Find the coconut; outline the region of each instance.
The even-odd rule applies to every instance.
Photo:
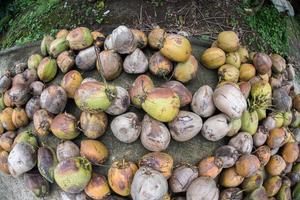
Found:
[[[24,142],[20,143],[16,144],[10,153],[8,157],[8,165],[9,171],[12,176],[16,178],[23,174],[24,173],[29,171],[36,166],[36,151],[34,147],[28,143]]]
[[[24,127],[25,126],[29,123],[29,119],[25,111],[25,109],[21,108],[14,108],[12,115],[12,121],[16,128]]]
[[[182,164],[174,169],[172,174],[169,180],[169,185],[172,192],[175,193],[185,192],[192,182],[194,180],[198,177],[198,172],[197,167],[186,164]]]
[[[133,200],[138,200],[163,199],[163,196],[167,193],[168,189],[168,185],[166,180],[163,175],[159,172],[150,168],[146,167],[142,167],[135,173],[131,187],[131,196]]]
[[[231,137],[237,134],[241,127],[242,123],[241,118],[234,118],[236,119],[231,119],[230,121],[230,125],[231,129],[230,130],[227,134],[227,136]]]
[[[235,66],[228,64],[224,64],[226,65],[223,65],[218,69],[219,81],[226,81],[230,82],[237,83],[239,78],[239,71]]]
[[[292,64],[288,64],[286,71],[287,71],[287,77],[289,81],[293,81],[296,75],[295,70]]]
[[[80,151],[77,145],[71,141],[67,140],[67,141],[61,143],[57,146],[56,151],[57,160],[60,162],[67,159],[76,157],[80,156]]]
[[[240,56],[238,52],[231,52],[227,54],[226,55],[226,64],[229,64],[234,66],[238,69],[239,69],[241,65],[241,61]]]
[[[292,103],[292,98],[291,98],[286,90],[282,88],[278,88],[273,91],[272,98],[273,99],[272,103],[275,109],[279,111],[286,112],[291,110],[293,102]]]
[[[84,27],[79,27],[70,31],[66,38],[66,39],[69,43],[70,48],[74,50],[80,50],[84,49],[88,47],[93,43],[93,39],[91,33],[89,29]]]
[[[242,81],[248,81],[255,76],[256,72],[255,67],[251,64],[249,64],[245,63],[241,65],[240,70],[239,79]]]
[[[198,69],[198,62],[194,56],[192,55],[191,54],[187,61],[179,63],[175,66],[174,73],[174,78],[179,81],[181,82],[186,83],[190,81],[194,78],[196,77]]]
[[[54,114],[58,114],[62,112],[65,108],[67,101],[67,95],[64,89],[61,87],[57,85],[51,85],[43,91],[40,97],[40,102],[41,108],[45,109],[50,112]]]
[[[229,117],[224,114],[219,114],[209,118],[205,121],[201,130],[201,134],[208,140],[213,141],[217,141],[225,137],[230,130],[231,129],[230,124]]]
[[[114,192],[122,196],[126,196],[130,195],[131,184],[133,180],[134,175],[138,169],[138,167],[133,162],[123,160],[123,161],[114,161],[108,171],[108,181],[110,186]]]
[[[139,167],[149,167],[163,174],[163,175],[166,179],[170,178],[170,177],[172,173],[173,163],[173,159],[169,154],[160,152],[152,152],[143,156],[139,161]]]
[[[50,188],[49,183],[38,173],[32,172],[30,173],[26,173],[24,176],[24,182],[27,190],[29,190],[35,197],[40,198],[38,197],[42,198],[48,195],[50,191]]]
[[[284,112],[283,115],[284,122],[283,120],[283,126],[287,127],[288,126],[291,124],[293,115],[291,111],[287,111],[289,112]]]
[[[5,92],[11,87],[12,83],[12,79],[6,74],[5,74],[1,76],[0,81],[0,92],[3,93]]]
[[[50,147],[45,146],[38,148],[37,157],[37,163],[38,169],[40,173],[45,179],[51,183],[54,183],[54,170],[57,164],[58,164],[58,160],[57,160],[55,151]]]
[[[219,190],[215,182],[212,178],[206,177],[199,177],[193,181],[190,185],[187,190],[186,196],[186,200],[199,200],[203,199],[210,200],[218,200],[219,198]]]
[[[113,48],[113,46],[111,34],[109,35],[105,38],[104,45],[104,50],[112,50]]]
[[[37,54],[32,54],[28,59],[27,64],[29,69],[37,69],[37,68],[39,64],[43,58],[41,55]]]
[[[270,159],[266,166],[266,168],[265,168],[269,175],[274,176],[280,175],[286,167],[286,163],[282,157],[278,155],[272,155]]]
[[[0,136],[0,147],[4,150],[8,152],[10,152],[12,149],[13,143],[16,136],[16,133],[12,131],[8,131],[4,133]]]
[[[98,31],[92,31],[91,34],[93,38],[94,42],[94,44],[98,47],[102,47],[104,44],[105,39],[105,35],[102,33]]]
[[[262,170],[258,170],[255,174],[249,177],[244,179],[243,183],[241,185],[244,191],[246,192],[250,192],[262,186],[262,185],[264,181],[264,172]]]
[[[214,47],[213,48],[209,48],[204,51],[201,56],[201,63],[206,67],[209,69],[216,69],[225,64],[226,60],[225,52],[222,49]]]
[[[84,71],[92,70],[95,67],[97,58],[96,55],[95,48],[93,47],[89,47],[89,48],[82,50],[79,53],[76,57],[75,60],[76,66],[80,69]]]
[[[15,138],[12,146],[14,147],[15,145],[19,143],[24,142],[31,144],[33,147],[37,147],[38,146],[37,139],[32,133],[31,131],[22,131],[24,132],[20,132]]]
[[[96,140],[91,140],[85,139],[87,140],[82,140],[80,144],[80,155],[83,157],[87,158],[92,164],[96,165],[100,165],[104,163],[107,160],[108,156],[108,150],[106,146],[101,142]]]
[[[255,134],[258,127],[258,121],[259,123],[258,116],[258,115],[256,111],[251,111],[245,110],[243,113],[241,120],[242,122],[241,130],[245,132],[247,132],[252,135],[254,135]]]
[[[257,130],[255,134],[253,136],[253,142],[256,147],[262,146],[266,141],[267,140],[268,132],[269,132],[268,129],[267,129],[262,125],[260,125]]]
[[[10,175],[10,173],[8,167],[8,159],[7,161],[9,153],[5,151],[1,150],[3,151],[0,151],[0,170],[3,174]]]
[[[4,129],[6,129],[8,131],[12,131],[16,129],[15,125],[13,123],[12,118],[13,108],[8,107],[6,108],[1,112],[0,116],[0,120]]]
[[[99,72],[103,74],[104,78],[107,80],[112,80],[118,77],[122,71],[122,59],[119,54],[115,52],[112,50],[103,50],[99,55],[99,59],[97,62],[97,68]]]
[[[45,56],[38,66],[37,71],[38,76],[40,80],[45,82],[49,82],[54,79],[55,76],[57,72],[57,64],[55,60]]]
[[[242,200],[243,198],[243,191],[241,189],[237,188],[228,188],[224,190],[220,193],[220,200]]]
[[[125,26],[121,25],[122,26],[119,26],[115,29],[113,31],[111,35],[111,38],[114,51],[115,49],[118,53],[123,54],[129,54],[133,52],[136,49],[137,45],[137,41],[136,41],[134,36],[130,29]]]
[[[35,69],[26,69],[25,71],[21,73],[16,75],[13,79],[12,85],[14,86],[21,85],[26,85],[26,86],[30,85],[30,84],[38,79],[37,73]]]
[[[78,193],[84,190],[91,178],[92,167],[90,163],[87,159],[81,157],[77,157],[75,158],[70,158],[59,163],[56,167],[54,171],[54,177],[56,182],[60,188],[66,192],[71,193]]]
[[[168,88],[155,88],[151,90],[150,91],[145,100],[142,104],[142,107],[144,111],[152,117],[162,122],[169,122],[173,120],[177,115],[179,111],[180,105],[180,100],[177,94],[170,89]]]
[[[250,134],[246,132],[240,132],[240,133],[235,136],[236,137],[231,138],[228,144],[234,147],[242,154],[250,154],[252,152],[253,144],[253,140]]]
[[[143,31],[136,29],[131,29],[131,33],[132,32],[137,43],[137,48],[140,48],[141,49],[147,46],[148,39],[146,35]]]
[[[226,187],[236,187],[240,185],[243,182],[244,178],[243,176],[238,175],[234,167],[232,167],[223,170],[220,176],[220,181],[219,181],[221,186]]]
[[[124,61],[123,66],[125,72],[131,74],[140,74],[146,72],[148,68],[148,62],[147,58],[143,52],[138,48],[134,51],[134,52],[127,56]]]
[[[168,129],[163,123],[156,120],[152,118],[147,115],[145,115],[143,120],[142,122],[141,141],[144,147],[150,151],[160,151],[164,150],[168,147],[171,138],[170,133]]]
[[[279,76],[273,77],[274,76],[270,77],[270,81],[269,81],[272,88],[272,89],[279,88],[282,86],[283,78],[283,76],[281,75],[277,75]]]
[[[294,110],[292,113],[292,124],[291,122],[290,126],[296,128],[300,125],[300,113],[298,111]]]
[[[207,85],[203,85],[205,86],[202,86],[194,93],[191,105],[191,107],[194,112],[202,117],[209,117],[213,115],[216,109],[214,104],[213,101],[213,91],[211,87]]]
[[[88,184],[85,188],[84,190],[85,192],[90,198],[95,199],[106,199],[110,194],[111,193],[110,190],[108,183],[105,177],[97,173],[93,173],[91,179]],[[77,198],[75,199],[77,200]]]
[[[27,116],[28,116],[29,119],[32,119],[35,112],[40,109],[40,97],[38,96],[34,97],[32,97],[27,103],[25,107],[25,111]]]
[[[197,135],[200,131],[202,127],[202,121],[201,117],[192,112],[186,111],[179,111],[179,112],[176,118],[172,121],[168,123],[169,128],[171,135],[174,140],[182,142],[187,141],[191,139]]]
[[[200,161],[199,165],[198,163],[199,176],[203,176],[208,177],[215,178],[219,175],[222,170],[222,163],[213,156],[210,156]]]
[[[286,162],[287,163],[294,163],[297,159],[299,155],[299,148],[297,143],[295,142],[289,142],[284,145],[282,149],[282,153],[281,153],[283,158]]]
[[[10,98],[12,101],[13,105],[21,106],[27,103],[27,102],[30,98],[30,88],[26,85],[15,85],[9,90],[8,94]]]
[[[3,100],[5,107],[14,107],[15,106],[12,101],[11,97],[9,95],[9,90],[5,92],[3,96]]]
[[[35,130],[37,134],[37,135],[42,136],[47,136],[50,131],[50,127],[53,119],[53,115],[47,111],[43,109],[40,109],[35,112],[33,116],[33,122]]]
[[[143,102],[145,101],[146,97],[150,90],[154,88],[154,85],[150,77],[146,75],[141,75],[136,78],[131,87],[129,90],[129,93],[131,101],[134,105],[140,108],[141,107]]]
[[[237,54],[238,53],[240,57],[241,63],[246,63],[249,59],[249,53],[247,49],[243,47],[241,47],[237,50]]]
[[[286,62],[284,58],[277,54],[272,54],[271,53],[270,58],[272,62],[272,71],[276,73],[282,73],[286,68]]]
[[[216,89],[213,94],[213,100],[216,107],[221,111],[226,114],[231,118],[240,118],[242,115],[243,111],[247,108],[247,104],[245,98],[239,89],[234,86],[230,84],[224,84]]]
[[[103,83],[95,81],[90,81],[88,82],[82,83],[76,91],[74,97],[75,102],[78,107],[82,110],[88,112],[94,113],[98,113],[108,109],[114,99],[116,95],[116,89],[114,86],[110,85],[106,85]]]
[[[137,140],[141,132],[142,128],[141,123],[138,117],[135,113],[131,112],[129,112],[124,114],[123,114],[114,118],[110,125],[111,129],[112,132],[117,139],[122,142],[127,143],[131,143]]]
[[[90,138],[91,139],[95,139],[103,135],[105,132],[107,128],[108,122],[107,115],[103,112],[93,114],[86,112],[82,112],[80,118],[80,125],[82,130],[86,137]]]
[[[239,41],[238,35],[234,32],[232,31],[224,31],[220,33],[219,34],[217,40],[217,44],[219,48],[220,48],[226,52],[233,52],[238,50],[240,46]]]
[[[41,43],[41,52],[43,56],[44,56],[48,55],[50,47],[51,42],[55,39],[53,37],[49,35],[45,35],[43,38],[43,39]]]
[[[53,40],[50,45],[49,52],[50,55],[55,58],[61,53],[67,50],[68,50],[69,46],[69,45],[68,41],[64,38],[58,38],[54,40]]]
[[[56,58],[57,64],[61,71],[64,73],[68,72],[74,65],[75,64],[75,60],[74,58],[75,56],[73,52],[71,51],[65,51],[61,53],[60,53],[57,58],[57,60]],[[78,67],[80,66],[79,64]],[[80,56],[80,53],[79,54]]]
[[[282,128],[275,128],[270,131],[267,139],[267,143],[270,148],[276,148],[280,147],[284,145],[285,141],[286,134],[284,129]]]
[[[272,61],[268,55],[264,53],[257,53],[254,55],[253,62],[256,69],[259,74],[263,75],[267,73],[271,70],[272,65]]]
[[[74,98],[75,91],[78,89],[83,79],[81,75],[78,71],[74,70],[72,70],[65,74],[60,83],[61,87],[65,90],[68,97],[69,98]]]
[[[66,29],[63,29],[59,30],[56,34],[56,38],[66,38],[69,33],[70,32]]]
[[[192,52],[192,48],[190,43],[188,39],[183,36],[175,34],[168,34],[164,39],[162,48],[160,50],[161,54],[168,58],[169,59],[176,62],[183,62],[187,61],[190,56]]]
[[[157,76],[167,78],[166,76],[173,70],[173,65],[171,61],[167,58],[163,56],[160,52],[155,52],[151,57],[149,61],[149,69],[152,74]]]
[[[177,81],[169,81],[160,86],[164,88],[169,88],[179,96],[180,100],[180,107],[183,107],[191,103],[192,99],[192,93],[181,83]]]
[[[129,94],[126,89],[122,88],[124,87],[116,86],[116,96],[114,100],[110,106],[104,111],[107,113],[111,115],[119,115],[125,112],[128,108],[130,104],[130,99]]]
[[[229,145],[225,145],[220,147],[215,151],[215,163],[218,163],[218,166],[220,166],[223,168],[228,168],[233,167],[239,157],[239,153],[235,148],[235,147]]]
[[[31,83],[30,86],[31,92],[33,96],[40,96],[45,87],[45,85],[40,81],[35,81]]]
[[[241,176],[245,177],[249,177],[253,175],[257,172],[260,167],[260,162],[258,158],[254,155],[242,155],[237,161],[235,167],[236,172]]]
[[[152,30],[151,31],[148,36],[148,38],[149,46],[154,49],[158,49],[162,48],[164,39],[165,38],[167,33],[166,33],[164,29],[158,28],[156,28]]]
[[[77,137],[80,133],[78,129],[77,128],[77,122],[76,118],[73,115],[65,113],[64,114],[60,114],[58,115],[52,120],[51,127],[50,127],[52,132],[57,138],[65,140],[71,140]]]

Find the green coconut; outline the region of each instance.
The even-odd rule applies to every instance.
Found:
[[[241,186],[242,186],[243,191],[248,192],[250,192],[262,186],[262,185],[264,181],[264,175],[262,170],[259,170],[256,174],[247,178],[245,178]]]
[[[264,187],[260,187],[256,189],[249,194],[245,199],[246,200],[268,200],[268,197],[266,191]]]
[[[227,53],[226,56],[226,64],[229,64],[234,66],[238,69],[239,69],[241,65],[241,61],[240,56],[238,52],[229,52],[231,53]]]
[[[32,131],[24,131],[20,133],[19,133],[15,139],[14,140],[13,146],[17,144],[17,143],[26,142],[30,144],[34,147],[38,147],[38,143],[36,137],[30,132]]]
[[[57,67],[56,60],[49,57],[45,57],[40,63],[38,66],[37,71],[38,76],[40,80],[45,82],[49,82],[54,79],[55,76],[57,72]]]
[[[78,27],[69,32],[69,33],[66,38],[66,39],[69,43],[70,48],[74,50],[81,50],[86,48],[92,45],[93,41],[93,38],[89,29],[85,27]]]
[[[41,52],[43,56],[44,56],[48,55],[50,47],[51,42],[55,39],[53,37],[49,35],[45,35],[41,43]]]
[[[116,96],[116,90],[115,86],[111,85],[106,85],[103,83],[96,81],[89,81],[91,82],[86,82],[82,83],[76,91],[74,97],[75,102],[76,104],[81,110],[92,113],[100,113],[108,109],[112,103]]]
[[[261,96],[267,98],[267,99],[271,99],[272,93],[272,89],[271,85],[267,82],[263,81],[258,81],[253,84],[252,84],[251,88],[251,92],[250,93],[253,98],[257,98]]]
[[[277,128],[281,128],[283,126],[284,122],[284,114],[280,112],[275,113],[273,115],[274,120],[275,118],[275,127]]]
[[[235,135],[239,132],[240,129],[242,124],[240,123],[242,123],[241,118],[235,118],[231,120],[229,125],[231,128],[229,132],[228,131],[227,136],[231,137]]]
[[[84,190],[84,189],[87,185],[91,179],[92,167],[91,163],[85,158],[81,157],[74,157],[60,162],[56,167],[54,171],[54,178],[58,186],[64,191],[70,193],[78,193]]]
[[[276,197],[277,200],[291,200],[292,198],[291,192],[291,188],[288,185],[284,184],[283,184],[277,194]]]
[[[258,119],[259,121],[266,118],[267,116],[266,109],[262,108],[258,109],[256,111],[258,115]]]
[[[64,38],[58,38],[56,39],[52,42],[51,42],[49,50],[49,54],[55,58],[61,53],[64,51],[68,50],[69,46],[69,45],[68,41]]]
[[[242,120],[242,124],[241,129],[242,131],[247,132],[252,135],[254,135],[255,134],[258,127],[258,115],[256,111],[249,111],[247,110],[243,112],[241,120]]]
[[[283,125],[284,126],[286,127],[290,125],[292,121],[293,115],[292,117],[292,112],[290,111],[286,112],[284,112],[283,115],[284,120]]]
[[[30,56],[27,62],[28,68],[31,69],[37,69],[37,68],[39,64],[43,58],[41,55],[37,54],[34,54]]]

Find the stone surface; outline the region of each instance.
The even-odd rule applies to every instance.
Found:
[[[212,142],[205,140],[200,134],[191,140],[183,143],[180,143],[172,140],[166,152],[173,156],[176,164],[182,162],[187,162],[193,164],[197,163],[206,156],[211,155],[216,147],[224,143],[224,140],[217,142]],[[106,144],[110,154],[109,159],[102,167],[94,167],[95,170],[100,172],[105,175],[112,161],[122,159],[124,158],[133,161],[137,161],[143,155],[148,152],[141,144],[142,143],[138,140],[132,144],[127,144],[119,142],[113,135],[109,129],[99,140]],[[0,174],[0,200],[30,200],[35,198],[26,190],[23,184],[23,177],[16,179]],[[17,62],[26,62],[29,56],[34,53],[39,53],[39,42],[28,46],[10,49],[0,53],[0,72],[2,75],[6,68],[12,66]],[[215,87],[217,80],[217,76],[216,71],[208,70],[201,66],[200,67],[197,76],[194,80],[190,82],[187,86],[193,93],[203,84],[208,84]],[[123,72],[120,77],[113,81],[113,84],[120,85],[128,89],[137,76],[127,74]],[[193,53],[197,59],[200,54],[208,45],[194,38],[190,38],[193,46]],[[40,142],[55,147],[60,141],[51,134],[45,138],[40,138]],[[79,120],[80,110],[76,108],[73,100],[69,100],[66,111],[75,115]],[[51,187],[51,195],[43,199],[60,199],[58,192],[57,186],[53,185]],[[92,77],[101,80],[99,73],[95,70],[88,72],[82,72],[83,77]],[[47,84],[47,85],[55,83],[58,85],[63,75],[60,71],[55,80]],[[142,119],[144,113],[140,110],[130,106],[130,111],[137,112]],[[156,86],[167,80],[152,77]],[[84,137],[82,133],[80,137],[74,141],[78,144],[80,143],[80,139]],[[147,52],[147,56],[151,54],[150,50]],[[109,121],[111,121],[113,117],[109,117]],[[28,127],[32,129],[32,125]],[[183,109],[189,109],[188,107]]]

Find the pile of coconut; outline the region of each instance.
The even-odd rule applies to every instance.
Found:
[[[211,48],[196,56],[207,69],[218,70],[219,82],[216,89],[204,84],[193,94],[185,87],[199,72],[198,61],[192,54],[192,48],[188,39],[182,35],[168,33],[162,28],[153,29],[147,36],[143,31],[120,26],[107,36],[98,31],[91,32],[88,28],[79,27],[69,31],[64,29],[59,31],[55,38],[46,35],[41,42],[41,54],[34,54],[29,57],[27,63],[19,63],[9,69],[0,79],[0,107],[2,111],[0,115],[0,172],[18,178],[23,178],[27,188],[37,197],[46,197],[50,192],[50,184],[57,184],[61,190],[61,197],[65,200],[101,199],[166,200],[170,199],[179,200],[240,200],[244,199],[263,200],[275,199],[284,200],[300,198],[300,158],[299,154],[300,128],[300,95],[295,94],[294,87],[295,72],[292,65],[287,63],[281,55],[250,52],[241,46],[237,34],[231,31],[221,32]],[[225,137],[229,140],[228,144],[217,148],[213,155],[203,159],[198,163],[182,163],[175,166],[172,156],[163,151],[167,150],[171,139],[177,142],[185,142],[201,135],[209,141],[218,141]],[[101,174],[93,170],[94,166],[103,166],[109,157],[109,149],[99,140],[109,129],[120,142],[130,144],[139,139],[143,146],[150,152],[140,158],[138,163],[128,160],[116,160],[110,166],[107,174]],[[108,82],[118,78],[122,72],[138,76],[129,89]],[[72,100],[81,111],[79,119],[64,110]],[[58,146],[42,143],[40,139],[50,134],[62,140]],[[92,70],[96,67],[99,73],[99,79],[83,77],[82,72]],[[59,70],[64,74],[60,84],[51,84]],[[145,113],[142,119],[137,114],[128,110],[131,105]],[[154,85],[150,75],[166,80],[160,85]],[[84,134],[78,146],[73,140]],[[23,130],[33,120],[33,129]],[[114,116],[109,123],[108,116]]]

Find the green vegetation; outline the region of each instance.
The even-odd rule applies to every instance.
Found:
[[[2,13],[0,13],[0,48],[2,49],[10,47],[14,45],[19,45],[35,41],[42,39],[44,34],[50,34],[54,35],[59,29],[64,28],[70,29],[79,26],[86,26],[90,27],[93,25],[102,23],[103,19],[104,1],[97,1],[97,3],[88,3],[85,1],[73,1],[47,0],[16,0],[8,2],[2,9]]]
[[[256,2],[252,0],[246,0],[239,9],[239,13],[243,14],[243,19],[246,24],[251,28],[254,34],[247,34],[245,39],[247,44],[255,48],[256,50],[266,52],[275,52],[283,55],[287,55],[287,47],[288,43],[287,36],[287,17],[279,13],[273,5],[256,5],[256,8],[254,5]]]

